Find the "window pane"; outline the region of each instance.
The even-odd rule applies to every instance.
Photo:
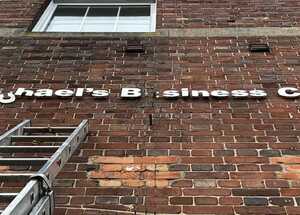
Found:
[[[57,7],[47,27],[46,31],[51,32],[102,32],[146,32],[151,31],[151,19],[150,6],[146,5],[85,5],[71,5],[73,6],[66,5]],[[120,13],[118,18],[118,12]]]
[[[116,20],[118,12],[119,7],[117,6],[100,6],[96,7],[92,7],[90,8],[86,18],[85,19],[83,26],[82,31],[87,32],[113,32],[114,30]]]
[[[87,32],[113,32],[114,30],[115,23],[116,17],[86,17],[84,24],[82,28],[82,31]]]
[[[47,28],[48,33],[49,32],[76,32],[80,31],[80,27],[84,16],[87,9],[87,7],[69,6],[58,6],[55,12],[54,13],[52,18]]]
[[[80,28],[82,20],[83,17],[74,17],[68,16],[70,17],[53,17],[53,18],[47,29],[48,32],[76,32],[80,31]]]
[[[117,16],[118,10],[118,6],[105,6],[101,7],[91,7],[89,11],[87,16],[94,16],[92,17],[97,16],[95,17],[104,16]]]
[[[150,16],[150,7],[148,6],[123,6],[121,7],[120,16]]]
[[[53,15],[54,17],[59,16],[84,16],[85,13],[87,9],[87,7],[77,6],[79,7],[73,6],[58,6]]]

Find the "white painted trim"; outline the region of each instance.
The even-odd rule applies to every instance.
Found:
[[[41,32],[45,31],[51,19],[53,14],[57,7],[57,4],[53,3],[53,1],[52,0],[42,15],[37,23],[34,27],[32,31],[33,32]]]
[[[128,5],[146,5],[150,6],[150,23],[149,32],[155,32],[156,28],[156,14],[157,16],[156,7],[156,3],[54,3],[52,0],[37,23],[34,27],[32,31],[33,32],[45,32],[58,5],[79,5],[77,6],[83,5],[81,6],[89,5],[93,6],[94,5],[121,5],[119,6]]]
[[[156,25],[157,11],[157,7],[156,3],[152,3],[154,4],[151,4],[150,9],[151,7],[150,14],[151,12],[150,17],[150,23],[151,21],[150,28],[150,32],[155,32],[156,30]]]
[[[80,32],[81,32],[85,21],[88,13],[90,9],[90,7],[88,7],[85,13],[80,26],[79,31]]]

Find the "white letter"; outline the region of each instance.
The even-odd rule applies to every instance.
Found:
[[[181,96],[184,97],[188,97],[189,96],[189,92],[188,88],[182,88],[181,91]]]
[[[84,88],[77,88],[75,95],[77,97],[82,97],[84,92]]]
[[[121,98],[137,98],[141,97],[141,89],[137,88],[122,88],[121,93]]]
[[[261,98],[263,98],[267,96],[267,93],[263,90],[251,90],[250,93],[250,97]]]
[[[104,98],[109,96],[109,92],[106,90],[95,90],[92,92],[92,96],[95,97],[100,98]]]
[[[296,98],[300,96],[300,93],[299,93],[297,88],[289,87],[283,87],[285,88],[281,88],[278,90],[278,94],[283,97],[288,98]]]
[[[53,90],[49,89],[41,89],[37,90],[34,94],[34,96],[39,97],[51,97],[53,94]]]
[[[15,95],[11,92],[7,93],[7,95],[1,94],[0,95],[0,103],[4,104],[13,103],[16,99]]]
[[[191,92],[192,97],[207,97],[207,99],[210,95],[208,91],[202,90],[197,91],[199,90],[192,90],[192,94]]]
[[[55,91],[55,95],[59,96],[60,97],[69,97],[73,95],[74,93],[72,90],[62,89],[60,90]]]
[[[23,96],[21,95],[25,94],[25,96],[33,96],[33,91],[31,90],[27,90],[24,88],[18,88],[14,94],[16,95],[14,96]]]
[[[224,98],[229,96],[230,95],[228,91],[222,90],[215,90],[211,92],[211,95],[218,98]]]
[[[235,90],[231,91],[231,93],[232,97],[237,98],[244,98],[249,96],[249,93],[245,90]]]
[[[163,97],[168,98],[175,98],[179,97],[180,94],[179,93],[177,90],[167,90],[163,92]]]

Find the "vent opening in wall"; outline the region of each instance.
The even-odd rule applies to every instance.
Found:
[[[127,41],[127,44],[125,48],[125,52],[128,53],[144,53],[145,51],[145,49],[143,45],[140,41]]]
[[[252,52],[270,52],[271,50],[269,45],[265,43],[250,43],[248,47],[249,47],[249,51]]]

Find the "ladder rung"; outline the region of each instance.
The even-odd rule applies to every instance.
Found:
[[[59,147],[60,146],[0,146],[0,153],[20,153],[18,152],[27,153],[44,153],[42,152],[48,153],[46,152],[52,153],[56,151]]]
[[[11,140],[12,142],[21,141],[27,142],[30,141],[37,141],[50,142],[50,141],[57,142],[64,141],[70,136],[64,136],[60,135],[60,136],[47,135],[43,136],[33,135],[28,136],[24,135],[19,135],[17,136],[11,136]]]
[[[14,199],[18,194],[19,193],[0,193],[0,202],[6,201],[10,201]]]
[[[30,165],[41,165],[48,161],[50,159],[46,158],[0,158],[0,165],[17,165],[21,166]]]
[[[40,132],[40,133],[44,132],[57,133],[61,133],[59,132],[63,133],[66,132],[64,133],[72,132],[77,128],[75,127],[24,127],[23,130],[26,133],[36,133]]]
[[[0,173],[0,181],[22,181],[26,180],[30,177],[34,175],[34,173]]]

